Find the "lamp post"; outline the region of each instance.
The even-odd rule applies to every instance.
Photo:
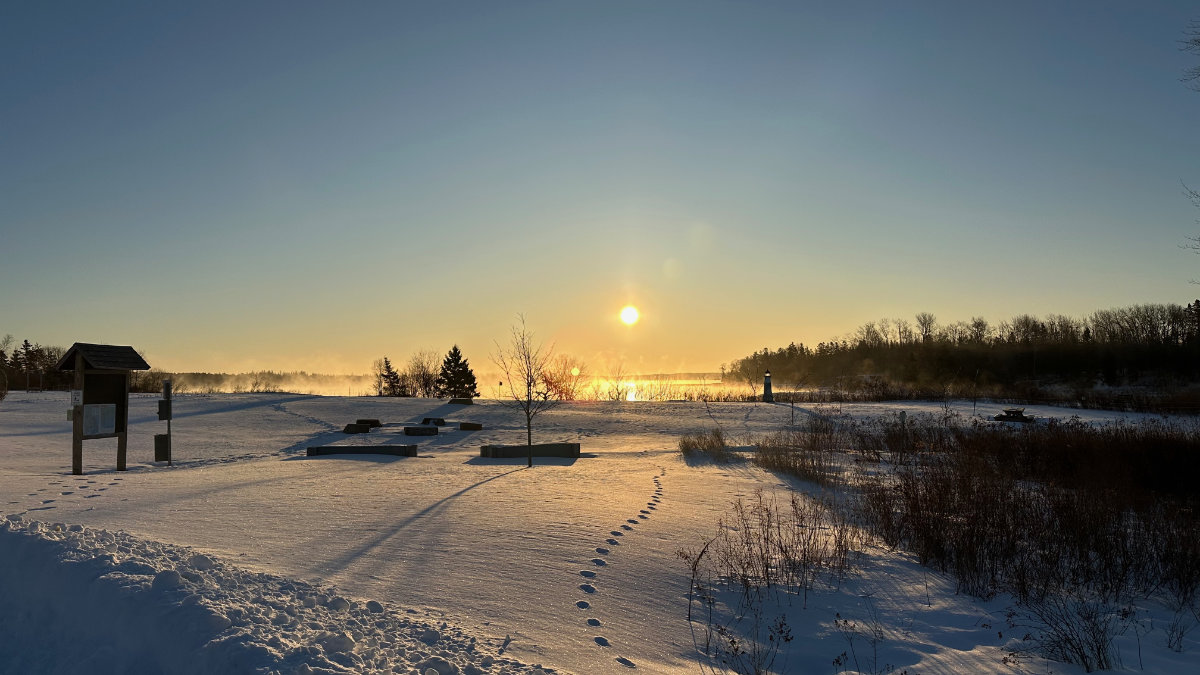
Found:
[[[764,384],[762,400],[766,403],[773,403],[774,401],[771,382],[771,374],[769,369],[765,371],[764,378]]]

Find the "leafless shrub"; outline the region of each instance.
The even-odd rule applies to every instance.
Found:
[[[1183,640],[1185,636],[1200,624],[1200,614],[1193,605],[1180,603],[1175,609],[1171,621],[1165,629],[1166,637],[1166,646],[1171,650],[1178,653],[1183,652]]]
[[[845,444],[840,434],[835,428],[830,428],[821,420],[811,417],[808,421],[809,429],[787,429],[764,436],[758,441],[754,461],[766,469],[792,475],[821,485],[830,486],[840,484],[843,471],[838,459]]]
[[[792,494],[789,504],[781,505],[758,492],[749,503],[740,499],[732,504],[729,515],[719,523],[717,534],[695,551],[682,550],[677,554],[688,564],[691,577],[688,620],[700,626],[696,646],[717,665],[741,673],[770,672],[780,647],[792,639],[786,612],[776,614],[771,608],[779,608],[781,598],[800,596],[806,605],[808,596],[819,578],[838,584],[848,575],[860,542],[857,531],[830,503]],[[693,614],[693,602],[700,604],[704,615]],[[728,599],[718,608],[718,598]]]
[[[1116,608],[1102,601],[1082,598],[1076,594],[1051,594],[1041,598],[1028,600],[1021,604],[1022,612],[1012,615],[1019,618],[1013,625],[1026,627],[1034,631],[1030,634],[1032,646],[1048,659],[1081,665],[1086,672],[1111,669],[1114,665],[1112,649],[1114,637],[1118,634],[1120,613]]]
[[[707,431],[684,434],[679,441],[679,449],[685,458],[691,458],[706,457],[714,461],[723,463],[733,461],[737,458],[729,449],[725,434],[721,428],[717,427]]]

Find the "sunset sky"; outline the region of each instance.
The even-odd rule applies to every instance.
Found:
[[[599,369],[620,365],[633,372],[710,371],[753,350],[841,336],[866,321],[930,311],[941,321],[1054,313],[1074,315],[1137,303],[1186,303],[1200,295],[1200,257],[1178,247],[1200,229],[1182,184],[1200,188],[1200,95],[1179,80],[1200,59],[1179,50],[1186,29],[1200,18],[1196,2],[505,2],[5,2],[0,13],[0,332],[61,347],[79,341],[134,345],[156,367],[173,370],[367,372],[373,359],[459,344],[473,364],[483,364],[521,312],[538,336]],[[641,312],[632,326],[619,320],[626,304]]]

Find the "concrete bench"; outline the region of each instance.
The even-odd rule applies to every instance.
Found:
[[[404,429],[404,434],[408,436],[434,436],[438,435],[438,428],[435,426],[406,426]]]
[[[467,422],[459,422],[459,430],[464,431],[478,431],[483,430],[483,426],[481,423]]]
[[[396,456],[417,457],[417,445],[385,445],[383,446],[317,446],[307,448],[307,456],[359,454],[374,454]]]
[[[355,424],[366,425],[371,428],[378,428],[382,426],[382,424],[380,420],[373,418],[361,418],[356,420]]]
[[[369,433],[371,428],[368,424],[351,423],[346,425],[343,429],[343,433],[350,434]]]
[[[530,456],[537,457],[549,457],[580,458],[580,443],[547,443],[546,444],[522,445],[485,445],[481,446],[480,456],[487,458],[521,458]]]

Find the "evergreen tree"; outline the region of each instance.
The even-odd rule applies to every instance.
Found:
[[[463,358],[461,352],[455,344],[444,359],[435,386],[435,395],[439,397],[466,398],[473,398],[479,395],[476,386],[476,378],[467,360]]]
[[[389,359],[385,356],[383,360],[382,368],[380,374],[383,395],[390,396],[400,396],[404,395],[402,392],[401,379],[399,374],[390,363]]]

